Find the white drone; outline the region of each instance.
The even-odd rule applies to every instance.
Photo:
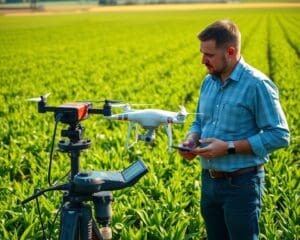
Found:
[[[171,151],[172,141],[172,134],[171,123],[184,124],[186,118],[189,113],[186,110],[184,106],[180,106],[180,112],[173,112],[164,110],[156,109],[148,109],[136,110],[132,109],[130,104],[116,104],[111,107],[122,107],[124,110],[124,112],[119,114],[114,114],[110,116],[106,116],[105,118],[113,120],[129,121],[130,123],[128,130],[126,141],[126,149],[130,148],[139,140],[144,141],[147,143],[152,143],[155,138],[155,130],[161,125],[165,126],[168,137],[168,150]],[[132,144],[129,143],[130,139],[131,131],[135,123],[139,123],[136,126],[135,139]],[[139,126],[143,126],[141,127],[148,131],[144,134],[138,134]],[[142,103],[138,105],[143,105]]]

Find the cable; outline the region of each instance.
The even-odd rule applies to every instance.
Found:
[[[45,231],[45,227],[43,223],[42,218],[40,207],[38,199],[39,196],[44,195],[45,192],[57,190],[68,190],[70,186],[68,185],[70,184],[65,184],[56,186],[46,189],[42,190],[36,189],[34,191],[34,195],[22,201],[22,205],[23,205],[32,200],[35,199],[36,201],[37,208],[40,222],[42,227],[43,237],[46,240],[47,240]],[[50,232],[50,238],[51,240],[52,230],[53,232],[53,227],[57,218],[58,214],[61,210],[63,205],[62,204],[58,211],[52,224],[52,229]]]
[[[53,182],[55,183],[52,183],[52,186],[56,186],[57,184],[58,183],[68,176],[69,176],[69,175],[71,171],[70,169],[65,175]]]
[[[48,169],[48,184],[51,186],[55,185],[51,183],[51,172],[52,162],[54,146],[55,138],[56,134],[57,126],[60,120],[63,115],[64,114],[58,114],[55,119],[54,133],[53,134],[52,139],[52,143],[50,153],[50,159]]]
[[[48,239],[46,237],[45,228],[43,223],[41,214],[39,202],[37,197],[36,200],[36,201],[38,213],[40,221],[42,227],[43,237],[45,240]]]

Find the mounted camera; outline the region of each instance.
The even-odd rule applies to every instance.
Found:
[[[30,101],[38,102],[38,113],[54,112],[55,119],[60,122],[68,124],[75,124],[87,118],[89,114],[101,114],[107,117],[112,116],[112,108],[111,103],[115,103],[122,102],[119,100],[109,100],[97,101],[100,102],[105,102],[102,109],[93,108],[92,101],[87,101],[75,102],[65,103],[59,106],[47,106],[46,101],[50,93],[40,96],[41,97],[26,99]]]
[[[92,108],[92,103],[78,103],[74,102],[76,103],[68,103],[58,106],[55,110],[55,119],[57,119],[61,122],[63,123],[70,124],[78,122],[87,118],[88,116],[88,109],[91,108]]]

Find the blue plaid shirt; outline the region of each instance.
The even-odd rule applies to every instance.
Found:
[[[216,138],[225,141],[231,141],[247,139],[248,140],[254,154],[235,154],[227,155],[211,160],[201,157],[201,164],[203,169],[211,169],[230,172],[241,168],[259,165],[268,162],[268,153],[272,152],[277,149],[288,145],[290,136],[286,119],[280,104],[277,88],[269,78],[259,71],[249,65],[241,58],[232,73],[224,83],[218,78],[209,74],[205,78],[201,88],[200,96],[197,108],[197,112],[202,114],[197,115],[190,129],[189,133],[198,133],[201,138]]]

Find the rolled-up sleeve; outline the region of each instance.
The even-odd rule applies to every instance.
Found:
[[[259,156],[264,156],[280,148],[288,146],[290,139],[290,135],[288,125],[283,111],[279,101],[279,96],[277,88],[274,83],[270,80],[262,80],[257,83],[255,87],[255,94],[253,100],[254,113],[256,117],[256,123],[259,129],[262,129],[259,133],[248,138],[248,140],[254,153]]]

